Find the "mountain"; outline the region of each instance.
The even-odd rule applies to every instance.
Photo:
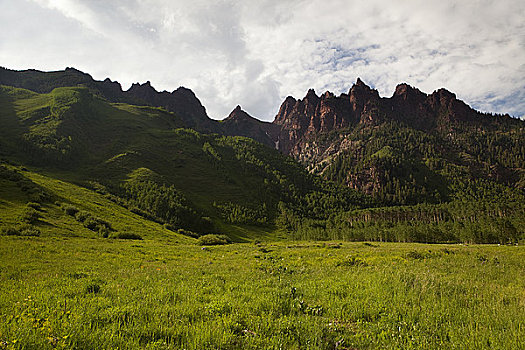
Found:
[[[300,165],[278,151],[245,137],[230,137],[217,134],[203,134],[185,127],[185,120],[174,113],[162,108],[110,102],[83,86],[54,88],[50,93],[38,93],[14,87],[0,86],[0,157],[7,166],[13,163],[34,167],[37,173],[45,172],[46,176],[82,186],[102,194],[143,217],[195,235],[212,232],[227,233],[234,237],[245,234],[245,226],[258,226],[250,231],[271,232],[282,205],[301,208],[320,200],[330,200],[335,191],[318,178],[307,173]],[[333,208],[359,208],[369,200],[354,191],[348,190],[337,194]],[[239,109],[235,114],[243,115],[240,120],[233,115],[229,122],[252,120]],[[316,199],[308,204],[303,203],[305,196],[314,195]],[[7,181],[12,177],[7,170],[17,170],[8,167],[5,173]],[[61,193],[54,193],[52,197],[61,197]]]
[[[61,87],[82,86],[89,88],[91,92],[104,98],[111,102],[116,102],[157,107],[161,107],[175,114],[183,120],[185,126],[204,132],[218,132],[218,123],[208,117],[205,109],[192,91],[182,86],[171,92],[164,91],[159,92],[154,89],[149,81],[143,84],[136,83],[131,86],[129,90],[123,91],[121,86],[118,82],[114,82],[107,78],[103,81],[94,80],[90,75],[73,68],[67,68],[63,71],[47,72],[32,70],[15,71],[0,67],[0,85],[6,85],[25,89],[40,93],[50,93],[53,89]]]
[[[336,96],[328,91],[319,96],[312,89],[302,99],[286,98],[272,123],[258,121],[237,106],[224,121],[213,121],[192,91],[182,87],[172,92],[157,92],[149,83],[135,84],[125,92],[117,82],[93,80],[91,76],[71,68],[59,72],[13,71],[2,68],[0,73],[0,174],[0,226],[16,222],[17,216],[40,205],[47,224],[37,220],[35,225],[43,232],[67,232],[69,206],[75,205],[84,226],[111,236],[110,228],[133,230],[129,218],[141,227],[162,226],[152,229],[156,236],[173,230],[193,237],[207,233],[225,233],[237,240],[267,236],[300,239],[331,239],[448,242],[514,242],[524,235],[525,219],[525,141],[524,122],[510,117],[477,112],[443,88],[428,95],[406,84],[399,84],[392,97],[384,98],[359,79],[346,93]],[[90,203],[84,203],[79,193],[89,193]],[[105,212],[105,199],[117,205]],[[17,193],[18,201],[12,202],[12,193]]]
[[[233,136],[242,136],[249,137],[273,148],[280,149],[276,138],[278,138],[280,129],[278,125],[266,122],[264,122],[252,117],[242,110],[240,106],[237,106],[221,123],[223,134]]]
[[[478,112],[456,98],[454,94],[444,89],[438,90],[429,95],[406,84],[399,84],[391,98],[381,98],[377,92],[358,79],[347,94],[336,96],[328,91],[318,97],[311,89],[301,101],[289,96],[282,104],[273,123],[280,126],[277,142],[281,151],[292,156],[304,164],[309,170],[326,178],[373,195],[382,201],[393,204],[412,204],[420,202],[443,202],[453,195],[452,184],[457,178],[470,179],[490,179],[502,184],[523,190],[525,186],[525,122],[506,115],[491,115]]]

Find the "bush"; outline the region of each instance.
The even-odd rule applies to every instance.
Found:
[[[110,229],[108,227],[104,226],[99,226],[98,229],[98,234],[104,238],[108,238],[110,233]]]
[[[198,242],[199,245],[222,245],[226,244],[231,243],[231,241],[228,236],[224,235],[223,235],[210,234],[199,237]]]
[[[29,202],[28,204],[27,202],[27,207],[29,207],[39,211],[42,209],[40,203],[33,202]]]
[[[45,202],[50,200],[51,199],[50,195],[46,192],[40,189],[32,189],[28,191],[27,192],[29,199],[35,202]]]
[[[20,235],[20,232],[17,227],[11,226],[7,227],[2,228],[2,235],[11,236],[16,236]]]
[[[97,232],[103,237],[106,238],[108,237],[110,232],[114,231],[110,223],[102,219],[98,218],[94,216],[90,213],[86,211],[78,211],[75,215],[76,220],[82,223],[87,228],[92,231]],[[74,209],[71,210],[74,211]]]
[[[195,238],[199,238],[199,235],[196,233],[192,231],[183,229],[177,229],[176,232],[183,235]]]
[[[99,229],[99,225],[100,225],[99,221],[95,218],[91,216],[87,218],[86,218],[83,223],[85,227],[93,231],[98,231]]]
[[[120,239],[137,240],[142,240],[142,238],[139,234],[127,232],[121,232],[112,236],[111,238],[116,239]]]
[[[83,223],[89,218],[93,217],[92,216],[89,212],[85,211],[78,211],[75,215],[76,220]]]
[[[346,259],[338,262],[337,261],[336,266],[349,266],[347,267],[354,266],[366,266],[368,265],[366,261],[359,257],[350,257]]]
[[[166,222],[163,226],[164,228],[177,233],[180,234],[191,237],[195,238],[199,238],[200,236],[199,234],[192,231],[180,228],[178,230],[174,225],[167,223]]]
[[[63,208],[63,209],[66,214],[74,217],[79,211],[79,209],[74,206],[70,205],[65,205]]]
[[[105,237],[107,237],[107,236],[112,229],[110,224],[104,220],[91,216],[89,216],[84,220],[83,225],[90,230],[98,232]]]
[[[13,236],[39,236],[41,232],[36,228],[34,226],[28,225],[16,225],[18,226],[14,226],[4,227],[2,230],[2,235]]]
[[[37,221],[40,217],[40,215],[38,211],[31,207],[25,207],[20,217],[20,221],[28,223],[33,223]]]
[[[426,258],[426,254],[423,252],[418,251],[414,250],[409,252],[406,255],[407,258],[418,260],[422,260]]]
[[[87,285],[85,289],[87,294],[98,294],[101,290],[101,288],[99,284],[95,283],[91,283]]]

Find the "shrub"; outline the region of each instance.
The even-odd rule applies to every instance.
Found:
[[[79,209],[74,206],[70,205],[65,205],[63,208],[63,209],[66,214],[74,217],[79,211]]]
[[[76,220],[83,223],[84,227],[88,228],[88,229],[99,233],[102,237],[107,238],[110,232],[114,231],[110,223],[102,219],[98,218],[94,216],[90,213],[86,211],[78,211],[75,215]]]
[[[10,227],[6,227],[2,228],[2,235],[13,236],[21,235],[20,234],[20,232],[18,228],[13,226],[8,226]]]
[[[39,203],[33,202],[29,202],[28,204],[27,202],[27,207],[33,208],[33,209],[37,210],[41,210],[42,208],[41,209],[41,204]]]
[[[21,236],[40,236],[41,231],[36,228],[36,227],[29,225],[22,225],[20,226]]]
[[[78,211],[75,215],[76,220],[83,223],[89,218],[93,217],[92,216],[89,212],[85,211]]]
[[[28,223],[33,223],[37,221],[40,217],[40,215],[38,211],[31,207],[25,207],[20,217],[20,221]]]
[[[409,252],[408,252],[406,256],[411,259],[422,260],[426,258],[426,254],[419,251],[414,250]]]
[[[83,222],[84,226],[89,229],[93,231],[98,231],[100,223],[99,222],[97,219],[91,216],[88,216]]]
[[[3,227],[2,232],[3,235],[14,236],[39,236],[41,232],[38,229],[31,225],[19,225],[15,226]]]
[[[104,226],[99,226],[98,229],[98,234],[104,238],[108,238],[109,237],[110,229],[108,227]]]
[[[196,233],[192,231],[183,229],[177,229],[176,232],[183,235],[195,238],[199,238],[199,235]]]
[[[199,245],[222,245],[226,244],[231,243],[231,241],[228,236],[224,235],[223,235],[210,234],[199,237],[198,242]]]
[[[91,283],[87,285],[85,291],[86,289],[86,293],[91,294],[96,294],[100,292],[101,288],[99,284],[95,283]]]
[[[338,262],[336,265],[339,266],[366,266],[368,265],[366,261],[359,257],[350,257],[346,259]]]
[[[84,220],[83,225],[87,228],[93,231],[96,231],[100,233],[105,237],[107,237],[107,235],[112,229],[110,224],[106,221],[102,219],[91,216],[89,216]]]

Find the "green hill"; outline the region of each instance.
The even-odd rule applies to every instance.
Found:
[[[0,85],[0,153],[4,175],[0,196],[4,210],[1,226],[13,234],[65,234],[76,227],[82,235],[109,237],[178,237],[183,234],[191,240],[206,234],[226,234],[235,241],[255,239],[328,239],[442,242],[512,243],[519,241],[525,235],[525,196],[523,192],[523,123],[505,117],[478,121],[467,113],[469,120],[449,120],[437,131],[412,126],[406,117],[389,120],[380,107],[372,119],[364,119],[355,126],[307,134],[292,149],[291,153],[309,167],[310,173],[299,162],[250,138],[201,133],[187,127],[192,115],[175,93],[170,108],[136,105],[108,99],[91,85],[50,88],[62,82],[51,80],[48,85],[44,74],[37,79],[44,93]],[[260,135],[268,125],[254,122],[239,109],[229,117],[239,128],[248,123]],[[19,181],[30,181],[43,188],[45,195],[33,199],[20,189]],[[297,101],[291,115],[283,123],[287,132],[303,124],[286,124],[299,112],[303,102]],[[144,94],[150,85],[139,87]]]
[[[319,198],[329,198],[335,191],[307,172],[294,160],[248,138],[222,136],[215,134],[201,134],[193,130],[180,128],[182,122],[176,115],[161,108],[136,106],[110,102],[93,94],[85,87],[58,88],[45,95],[5,86],[0,88],[1,123],[6,126],[0,133],[0,154],[5,160],[28,166],[51,181],[59,179],[76,188],[80,186],[106,198],[149,221],[160,223],[173,230],[195,236],[205,233],[228,233],[237,240],[250,235],[247,231],[262,235],[275,231],[274,223],[280,205],[299,206],[307,194],[317,193]],[[345,189],[341,202],[344,208],[357,208],[367,203],[367,197]],[[68,202],[85,202],[81,197],[74,195]],[[53,191],[54,195],[60,197],[60,191]]]
[[[96,238],[101,237],[105,234],[111,238],[153,239],[184,243],[189,243],[193,239],[167,229],[162,224],[147,220],[112,201],[106,196],[83,187],[48,176],[4,164],[0,166],[0,223],[5,233],[24,236],[54,236]],[[89,227],[89,222],[80,220],[82,215],[87,216],[93,222],[101,223],[108,226],[109,230],[102,232],[96,226]]]

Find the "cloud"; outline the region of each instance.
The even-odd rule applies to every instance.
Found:
[[[136,0],[0,0],[0,19],[7,30],[0,32],[0,61],[3,66],[19,69],[31,68],[50,70],[73,66],[90,73],[99,80],[109,76],[127,86],[134,82],[150,80],[157,89],[175,90],[180,84],[191,88],[202,101],[211,117],[221,119],[239,103],[252,115],[267,120],[272,120],[282,100],[289,94],[301,98],[310,87],[320,92],[330,90],[336,93],[346,92],[358,76],[377,89],[384,96],[390,96],[399,82],[406,82],[428,92],[445,87],[473,106],[485,111],[525,116],[525,4],[520,0],[491,0],[467,1],[437,0],[427,1],[407,0],[386,2],[378,0],[357,1],[327,0],[321,2],[301,0],[244,2],[239,0],[204,1]]]

